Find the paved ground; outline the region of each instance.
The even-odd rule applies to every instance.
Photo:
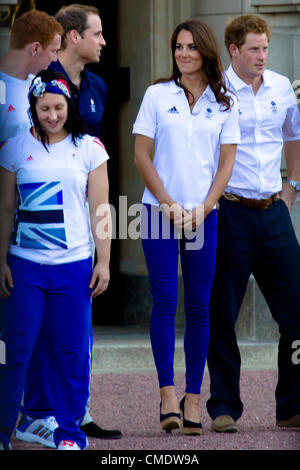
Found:
[[[235,434],[216,434],[210,430],[210,419],[206,411],[205,403],[209,395],[209,375],[205,374],[202,390],[201,413],[204,430],[203,435],[198,437],[183,437],[177,431],[168,436],[160,429],[159,418],[159,395],[156,375],[152,373],[136,374],[93,374],[91,387],[92,413],[95,421],[103,427],[120,429],[123,433],[123,438],[115,441],[104,441],[90,438],[89,445],[90,450],[103,450],[120,451],[124,450],[169,451],[234,450],[300,450],[300,429],[281,429],[275,426],[275,405],[274,394],[277,378],[277,372],[273,370],[242,371],[241,380],[241,394],[245,409],[239,423],[240,432]],[[14,439],[12,443],[15,450],[41,450],[42,446],[26,444]],[[174,376],[179,399],[184,394],[184,374],[178,373]]]

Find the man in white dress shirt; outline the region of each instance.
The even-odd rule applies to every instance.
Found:
[[[270,35],[268,24],[261,18],[255,15],[241,15],[229,23],[225,31],[225,43],[233,63],[226,72],[230,88],[238,97],[241,135],[241,142],[238,146],[233,173],[220,204],[218,219],[218,245],[215,278],[211,298],[210,325],[210,343],[208,355],[208,364],[211,381],[211,395],[207,403],[208,412],[213,421],[212,429],[217,432],[238,432],[237,422],[243,411],[239,387],[241,361],[235,330],[235,325],[250,275],[253,274],[267,302],[273,317],[279,326],[280,337],[278,359],[279,376],[276,391],[276,424],[281,427],[300,427],[300,365],[292,362],[293,344],[300,339],[300,248],[290,218],[290,212],[300,187],[300,118],[295,94],[288,79],[266,68]],[[287,165],[288,181],[282,185],[280,169],[283,144]]]

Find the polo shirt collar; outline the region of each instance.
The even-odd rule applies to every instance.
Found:
[[[171,80],[169,83],[169,86],[171,93],[175,94],[178,93],[182,93],[184,90],[173,81],[175,80]]]
[[[231,83],[237,91],[247,87],[251,86],[246,83],[237,75],[232,66],[232,64],[230,64],[230,65],[226,72],[226,75]],[[264,87],[268,87],[273,85],[272,84],[270,78],[269,70],[265,70],[263,74],[263,83]]]
[[[269,70],[265,70],[263,76],[263,82],[265,87],[270,87],[272,86],[271,75]]]
[[[55,71],[62,73],[66,76],[67,80],[68,81],[72,83],[67,73],[58,59],[57,60],[56,62],[53,62],[54,68]],[[85,67],[81,73],[81,77],[83,81],[86,77],[86,70]]]
[[[175,94],[178,93],[183,93],[184,91],[181,87],[176,85],[176,84],[173,79],[172,81],[169,82],[169,85],[171,93]],[[209,98],[215,98],[215,96],[209,85],[208,84],[202,95],[203,98],[206,94],[208,97]]]
[[[53,63],[54,70],[56,70],[56,71],[61,73],[64,74],[69,82],[71,81],[69,77],[59,60],[57,58],[57,61]]]

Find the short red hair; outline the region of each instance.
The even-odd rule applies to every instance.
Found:
[[[257,15],[245,14],[237,17],[232,20],[226,25],[225,32],[225,44],[228,51],[229,51],[229,47],[232,43],[240,49],[246,41],[246,37],[248,33],[262,34],[265,33],[269,41],[271,37],[270,29],[268,23],[261,17]]]
[[[10,39],[10,45],[12,49],[23,49],[28,44],[35,42],[39,42],[44,49],[52,42],[56,34],[63,35],[63,29],[59,22],[54,17],[47,14],[48,13],[35,10],[30,10],[19,17],[15,22],[12,28]]]

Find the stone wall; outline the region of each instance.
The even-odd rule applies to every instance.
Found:
[[[171,63],[169,42],[172,32],[179,22],[189,18],[197,18],[212,26],[216,34],[224,67],[228,66],[229,58],[223,43],[224,28],[228,18],[244,13],[250,12],[263,15],[271,25],[272,33],[269,61],[269,67],[278,72],[288,76],[292,82],[300,77],[299,47],[300,43],[300,2],[292,0],[178,0],[119,0],[119,30],[120,34],[119,57],[119,65],[131,67],[131,100],[122,106],[119,117],[120,177],[120,194],[128,195],[128,206],[141,200],[144,186],[133,163],[134,140],[131,134],[133,124],[146,88],[154,79],[164,76],[169,76]],[[149,325],[151,313],[151,298],[150,287],[140,241],[120,240],[121,248],[120,266],[122,277],[121,294],[125,311],[125,324]],[[278,327],[272,319],[267,305],[255,281],[250,278],[237,326],[238,339],[249,341],[274,341],[278,339]],[[179,270],[178,312],[176,318],[176,326],[181,329],[184,325],[182,278]],[[297,235],[300,241],[300,201],[298,197],[292,216]],[[285,178],[285,163],[283,155],[282,166],[282,173]]]

